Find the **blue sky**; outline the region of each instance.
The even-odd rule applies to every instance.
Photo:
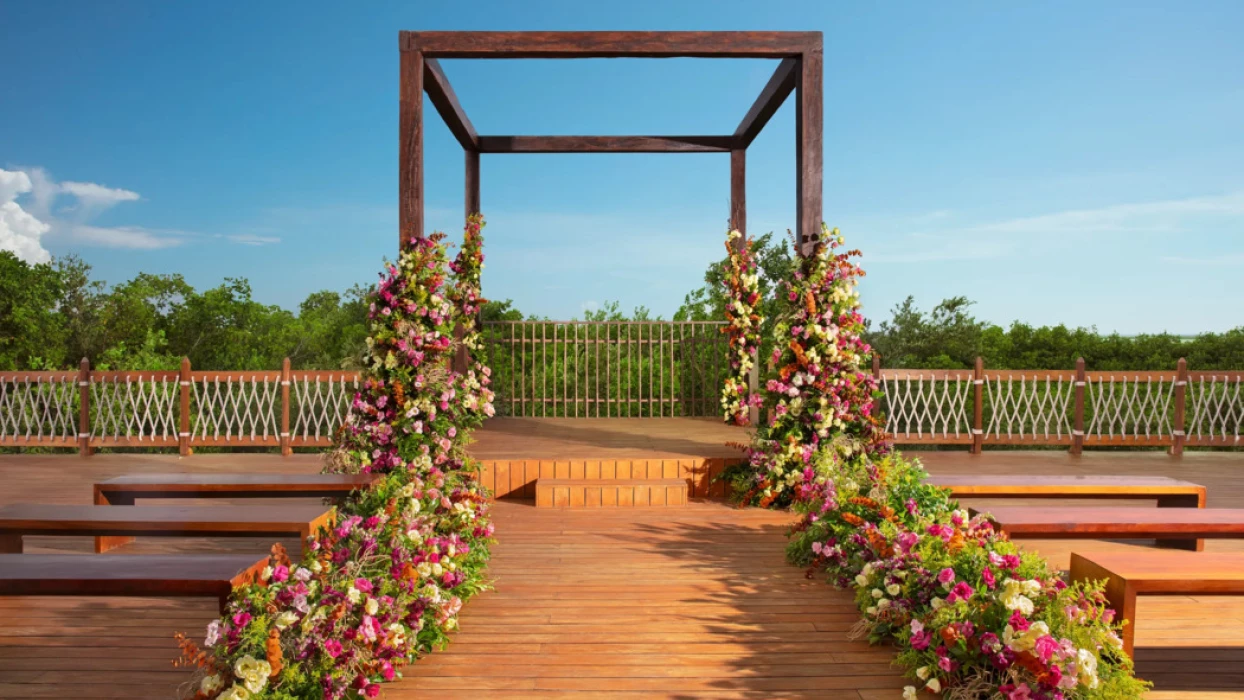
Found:
[[[0,224],[0,244],[25,245],[28,255],[78,253],[111,283],[145,272],[179,272],[201,289],[230,276],[248,277],[261,301],[293,307],[309,292],[369,282],[396,245],[398,33],[399,29],[755,29],[822,30],[825,34],[825,218],[866,254],[865,313],[879,318],[910,293],[925,307],[954,294],[975,299],[978,316],[997,322],[1066,323],[1128,333],[1220,330],[1244,324],[1244,42],[1244,4],[1236,2],[969,3],[675,2],[652,2],[295,3],[0,2],[0,42],[9,64],[0,105]],[[515,300],[523,311],[564,319],[609,299],[670,315],[720,252],[728,208],[727,155],[484,155],[483,208],[488,217],[485,295]],[[689,60],[443,61],[463,105],[481,133],[731,133],[771,73],[772,62]],[[788,103],[749,150],[749,229],[782,231],[794,225],[793,113]],[[456,233],[461,227],[462,151],[436,118],[426,134],[428,226]]]

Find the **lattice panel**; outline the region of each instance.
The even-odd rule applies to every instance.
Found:
[[[206,373],[192,380],[192,391],[195,407],[191,435],[191,444],[280,444],[281,388],[279,373],[248,373],[240,375]]]
[[[1241,445],[1241,428],[1244,423],[1244,375],[1215,375],[1211,373],[1194,377],[1189,382],[1187,389],[1187,431],[1190,444]]]
[[[881,383],[884,393],[882,403],[887,432],[896,440],[941,441],[952,439],[971,441],[972,380],[970,374],[932,373],[910,372],[882,377]]]
[[[1020,373],[992,374],[986,372],[984,376],[983,441],[1025,443],[1071,441],[1073,424],[1074,380],[1061,374],[1024,374]]]
[[[1106,442],[1169,441],[1173,439],[1173,405],[1175,385],[1174,377],[1120,373],[1089,374],[1086,387],[1086,442]]]
[[[17,445],[29,442],[73,444],[77,441],[78,401],[78,373],[44,372],[7,374],[0,378],[0,444]]]
[[[353,398],[359,387],[358,375],[354,373],[339,373],[330,375],[294,376],[291,380],[291,432],[293,444],[322,444],[332,440],[349,415]]]
[[[96,444],[169,444],[178,442],[180,387],[177,373],[129,373],[103,374],[93,373],[90,387],[91,427],[91,441]]]

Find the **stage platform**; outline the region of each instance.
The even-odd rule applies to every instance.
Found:
[[[748,442],[748,430],[713,419],[671,418],[493,418],[474,434],[476,441],[468,450],[483,464],[483,483],[499,498],[533,498],[536,479],[688,479],[690,498],[724,497],[723,484],[712,482],[725,466],[742,458],[741,450],[727,444]]]

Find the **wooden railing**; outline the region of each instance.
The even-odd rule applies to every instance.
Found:
[[[486,350],[486,361],[492,370],[498,415],[537,417],[711,417],[720,415],[720,391],[725,378],[727,341],[721,322],[670,322],[499,321],[483,323],[483,340]]]
[[[978,452],[984,445],[1066,445],[1075,454],[1087,446],[1167,446],[1177,455],[1187,446],[1243,447],[1244,418],[1244,371],[1189,371],[1182,359],[1174,371],[1087,371],[1082,359],[1075,370],[988,370],[978,358],[975,370],[928,370],[882,369],[876,361],[873,370],[881,382],[887,430],[899,444],[963,444]]]
[[[78,372],[0,372],[0,447],[76,447],[85,455],[99,447],[177,447],[182,454],[189,454],[192,447],[278,448],[287,455],[296,447],[322,447],[331,445],[336,431],[344,420],[360,378],[356,371],[292,371],[287,358],[279,371],[193,371],[187,359],[179,371],[93,371],[85,358]]]
[[[888,431],[899,444],[959,444],[976,451],[990,445],[1090,447],[1168,447],[1177,455],[1186,447],[1244,447],[1244,371],[1189,371],[1182,360],[1174,371],[1087,371],[1082,361],[1075,370],[989,370],[980,361],[974,370],[873,369],[883,389],[881,404]],[[287,360],[278,371],[193,371],[187,360],[179,371],[97,371],[84,362],[79,371],[0,372],[0,447],[74,447],[84,454],[103,447],[174,448],[187,455],[193,447],[281,449],[328,446],[347,415],[360,375],[346,371],[292,371]],[[725,340],[715,323],[505,322],[484,324],[485,347],[500,415],[546,417],[718,417],[719,392],[725,367]]]

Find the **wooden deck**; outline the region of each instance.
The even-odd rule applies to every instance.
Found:
[[[406,678],[387,687],[385,697],[504,698],[668,697],[672,698],[897,697],[902,681],[891,666],[892,649],[847,641],[845,631],[857,618],[848,595],[811,580],[782,560],[786,514],[755,510],[737,511],[709,500],[678,509],[634,509],[609,513],[539,510],[524,500],[502,500],[495,509],[499,540],[491,569],[497,587],[466,606],[454,644],[407,669]],[[168,698],[186,676],[168,663],[175,656],[174,631],[199,634],[216,613],[214,600],[79,598],[0,598],[0,698]],[[1158,684],[1153,698],[1244,698],[1244,597],[1183,597],[1141,598],[1137,634],[1138,672]],[[283,471],[296,474],[319,471],[317,455],[98,455],[85,459],[72,455],[0,455],[0,502],[92,503],[92,482],[126,473]],[[734,440],[742,432],[704,420],[672,426],[659,419],[616,419],[617,425],[584,423],[582,434],[563,421],[537,422],[524,432],[511,419],[491,422],[473,449],[482,458],[506,457],[504,450],[532,450],[514,456],[561,460],[686,458],[720,430]],[[1244,507],[1244,453],[1190,453],[1176,460],[1159,453],[1089,453],[1079,458],[1053,452],[918,453],[934,473],[1052,473],[1162,475],[1206,484],[1210,507]],[[140,539],[116,552],[266,552],[270,539]],[[1025,541],[1065,568],[1071,550],[1126,550],[1136,543]],[[89,554],[90,538],[34,538],[28,551]],[[1244,541],[1210,541],[1208,551],[1244,550]],[[228,498],[180,501],[181,505],[226,503]],[[702,457],[725,458],[729,449]]]

